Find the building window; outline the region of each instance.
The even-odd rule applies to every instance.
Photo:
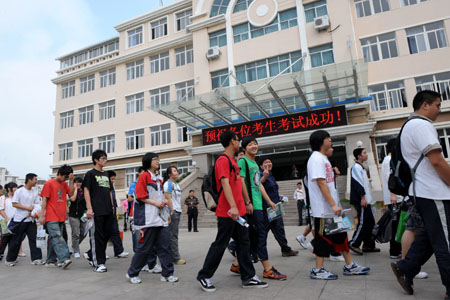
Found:
[[[401,0],[401,2],[402,6],[406,6],[413,5],[424,2],[426,2],[429,0]]]
[[[356,9],[357,17],[360,18],[369,16],[371,15],[391,10],[390,9],[389,0],[354,0]]]
[[[191,100],[193,99],[195,95],[194,86],[194,80],[190,80],[185,82],[179,83],[175,85],[176,91],[176,97],[177,101],[186,101]]]
[[[177,168],[180,175],[183,174],[185,174],[189,172],[189,168],[192,164],[192,160],[189,160],[187,161],[178,162],[177,164]]]
[[[93,74],[88,76],[80,78],[80,93],[82,94],[91,91],[95,89],[95,74]]]
[[[390,33],[362,40],[361,41],[362,50],[365,62],[380,61],[378,60],[384,59],[393,58],[398,56],[395,33]]]
[[[441,93],[441,100],[450,100],[450,72],[444,72],[446,73],[441,73],[433,75],[426,76],[415,78],[417,92],[424,90],[431,90]]]
[[[227,45],[226,32],[226,30],[224,29],[209,34],[209,37],[210,47],[212,47],[216,46],[221,47]]]
[[[151,146],[157,146],[169,144],[171,143],[171,139],[170,124],[165,124],[163,125],[150,127],[151,135]]]
[[[178,48],[175,49],[176,59],[176,65],[177,67],[180,66],[187,64],[193,63],[193,45],[188,45],[186,46],[185,46]]]
[[[442,48],[447,47],[447,43],[446,36],[444,28],[444,23],[442,22],[438,22],[416,27],[410,28],[406,30],[407,37],[410,54],[414,54],[420,52],[427,51],[438,48]]]
[[[372,98],[371,105],[371,111],[381,111],[399,108],[403,107],[407,107],[407,103],[404,84],[402,81],[398,81],[385,84],[382,84],[369,87],[369,94]]]
[[[100,73],[100,88],[103,88],[111,85],[115,85],[116,81],[116,68],[111,68],[111,69],[101,72]]]
[[[234,43],[236,43],[249,39],[249,23],[244,23],[239,25],[233,26],[233,35]]]
[[[73,149],[73,144],[71,141],[70,143],[60,144],[59,147],[59,160],[62,161],[70,160],[72,159]]]
[[[166,87],[165,87],[153,90],[150,91],[151,107],[152,108],[157,108],[168,105],[170,102],[170,87],[168,86]]]
[[[167,29],[167,18],[164,18],[157,21],[153,22],[150,23],[151,31],[151,36],[152,40],[162,37],[167,35],[168,30]]]
[[[391,139],[396,137],[394,136],[386,136],[384,137],[379,137],[375,138],[375,142],[377,153],[378,165],[381,165],[384,159],[387,154],[386,152],[386,148],[387,142]]]
[[[119,47],[119,41],[118,37],[117,39],[106,44],[101,45],[91,49],[83,51],[82,53],[78,53],[69,57],[63,59],[60,64],[61,70],[72,66],[100,56],[105,55],[112,52],[118,51]]]
[[[144,59],[142,59],[137,61],[129,63],[126,64],[127,74],[127,80],[131,80],[136,78],[143,77],[144,73]]]
[[[102,120],[110,119],[115,117],[115,100],[111,100],[99,104],[99,119]]]
[[[125,131],[126,137],[126,150],[131,150],[140,149],[144,147],[144,129],[137,129],[139,130],[134,130],[126,132]]]
[[[143,43],[143,28],[141,25],[140,27],[127,31],[128,39],[128,47],[132,47]]]
[[[78,141],[78,158],[81,158],[91,156],[93,151],[93,140],[92,138],[90,139],[82,140]]]
[[[94,120],[94,106],[92,105],[85,107],[79,109],[79,125],[83,125],[88,123],[92,123]]]
[[[161,176],[164,178],[165,177],[166,171],[168,167],[172,166],[172,163],[163,163],[161,164],[160,165]]]
[[[441,129],[437,130],[438,132],[439,139],[442,149],[442,153],[447,160],[449,158],[450,140],[450,128],[443,128],[445,129]]]
[[[269,76],[274,76],[278,75],[281,71],[286,70],[284,73],[288,73],[300,71],[302,66],[302,62],[301,60],[294,64],[301,56],[301,51],[297,51],[287,54],[278,56],[271,58],[249,63],[244,65],[236,66],[236,78],[240,83],[244,83],[261,79],[266,78]],[[293,64],[289,69],[285,70],[291,64]]]
[[[115,152],[115,135],[113,134],[111,135],[109,135],[98,137],[99,147],[101,149],[107,153],[111,153]]]
[[[169,51],[162,53],[150,57],[150,71],[152,74],[155,73],[169,69]]]
[[[234,13],[241,11],[246,10],[254,0],[238,0],[234,7],[233,12]]]
[[[226,11],[230,0],[214,0],[212,5],[210,13],[210,17],[217,16],[215,15],[225,14]]]
[[[329,14],[328,13],[327,8],[327,4],[326,0],[321,0],[323,1],[318,1],[307,4],[304,5],[305,16],[306,18],[306,23],[308,23],[313,22],[315,18]]]
[[[311,60],[312,67],[317,67],[325,65],[334,63],[333,48],[332,44],[328,44],[326,45],[320,46],[312,48],[309,49]]]
[[[179,13],[176,13],[175,17],[176,21],[176,30],[179,31],[185,29],[190,23],[190,16],[192,16],[192,10],[190,9]]]
[[[75,80],[69,82],[68,83],[62,84],[62,99],[63,99],[74,96],[75,94]]]
[[[144,109],[144,92],[129,96],[126,97],[126,100],[127,114],[132,114],[143,111]]]
[[[138,175],[138,169],[137,167],[135,168],[129,168],[125,169],[125,186],[128,187],[134,182],[137,181]]]
[[[229,78],[228,69],[224,69],[219,71],[213,72],[211,72],[211,76],[212,88],[215,89],[215,88],[229,86]]]
[[[188,132],[188,128],[184,126],[180,125],[178,125],[177,128],[177,142],[182,142],[191,141],[191,136],[187,134]]]
[[[69,111],[60,114],[60,128],[63,129],[73,127],[74,119],[74,111]]]

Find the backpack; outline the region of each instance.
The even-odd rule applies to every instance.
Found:
[[[410,184],[415,181],[415,172],[423,159],[424,155],[422,154],[412,169],[405,160],[402,154],[400,140],[402,132],[404,127],[410,120],[417,119],[421,119],[426,120],[425,118],[418,116],[413,116],[406,121],[401,128],[399,135],[396,138],[393,151],[392,149],[390,166],[391,172],[389,176],[388,183],[388,187],[391,192],[397,195],[407,196]],[[414,192],[415,195],[415,189]]]
[[[232,163],[230,159],[226,154],[222,153],[218,157],[210,168],[207,175],[204,176],[201,188],[202,196],[204,202],[207,209],[215,213],[220,195],[222,192],[222,187],[217,191],[217,187],[214,168],[217,161],[221,156],[225,156],[228,159],[230,171],[230,176],[233,169]]]

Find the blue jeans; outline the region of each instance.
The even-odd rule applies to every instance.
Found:
[[[47,263],[55,263],[57,258],[61,263],[70,258],[69,250],[67,244],[62,236],[64,224],[66,223],[62,222],[51,221],[46,223],[46,227],[49,237],[49,241]]]

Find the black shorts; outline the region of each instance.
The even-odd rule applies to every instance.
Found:
[[[421,216],[417,210],[414,204],[410,201],[409,200],[407,204],[408,206],[407,210],[409,215],[408,218],[406,225],[406,230],[418,233],[424,230],[424,225],[423,220]]]
[[[331,253],[338,252],[349,252],[348,241],[348,237],[346,232],[344,232],[328,235],[323,233],[325,219],[321,218],[314,218],[314,227],[315,231],[314,244],[314,254],[319,257],[329,257]]]

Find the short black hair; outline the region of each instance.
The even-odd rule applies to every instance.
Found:
[[[359,147],[361,148],[357,148],[353,150],[353,155],[356,160],[358,159],[358,155],[359,157],[365,149],[366,148]]]
[[[237,134],[233,131],[229,130],[225,130],[220,136],[220,141],[223,147],[225,148],[229,146],[232,141],[232,140],[237,138]]]
[[[74,183],[82,183],[83,181],[84,180],[80,177],[76,177],[75,179],[74,177]]]
[[[108,177],[110,178],[116,176],[117,176],[116,172],[112,170],[109,170],[108,173]]]
[[[189,190],[189,193],[194,192],[194,190]]]
[[[107,153],[103,150],[102,149],[99,149],[95,150],[92,154],[92,161],[95,166],[96,164],[95,160],[97,159],[98,160],[103,156],[107,157]]]
[[[425,102],[429,104],[432,104],[436,99],[441,98],[441,94],[437,92],[429,90],[424,90],[419,92],[415,95],[415,96],[413,100],[413,107],[414,111],[415,111],[419,110],[423,103]]]
[[[386,147],[386,154],[393,153],[393,152],[395,149],[396,138],[392,138],[387,142]]]
[[[0,183],[0,189],[3,189],[3,187]]]
[[[73,168],[70,166],[66,164],[62,166],[58,169],[57,175],[67,176],[72,173],[73,173]]]
[[[262,158],[261,156],[258,160],[258,164],[261,166],[262,166],[265,160],[271,160],[269,161],[273,162],[272,158],[269,156],[263,156]]]
[[[14,182],[10,182],[6,184],[5,187],[5,188],[8,193],[11,189],[11,192],[14,187],[18,188],[17,187],[18,185]]]
[[[25,179],[25,183],[26,185],[28,181],[31,180],[33,180],[36,176],[37,178],[37,175],[33,173],[28,173],[27,175],[26,173]]]
[[[140,173],[144,171],[145,171],[143,167],[141,166],[139,167],[137,172]]]
[[[303,185],[302,182],[298,182],[297,185],[300,185],[298,184]]]
[[[322,146],[324,141],[326,138],[330,138],[330,134],[327,131],[323,130],[315,130],[310,136],[309,140],[312,151],[320,151],[321,146]]]
[[[145,154],[142,159],[142,168],[145,170],[149,170],[151,166],[152,159],[155,157],[159,157],[158,156],[156,153],[152,152],[149,152]]]
[[[241,144],[242,148],[245,150],[249,143],[253,142],[254,141],[257,145],[258,143],[256,137],[252,136],[248,136],[244,138],[243,137]]]

